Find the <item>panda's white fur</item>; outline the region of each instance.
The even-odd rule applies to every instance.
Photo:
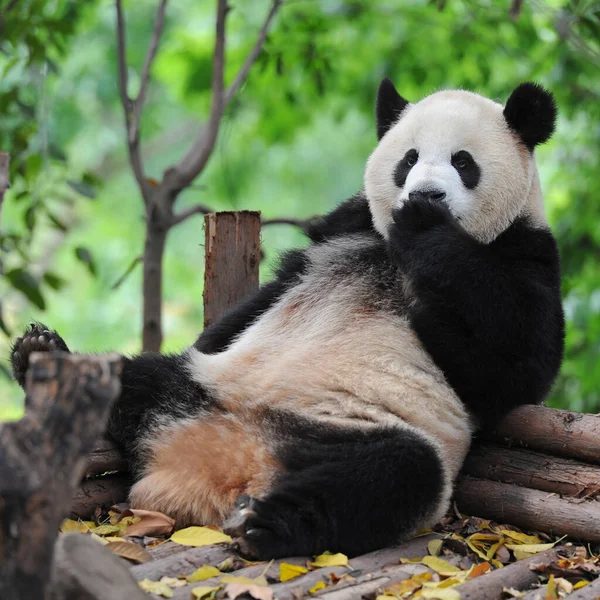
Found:
[[[454,90],[434,93],[415,104],[408,105],[397,124],[386,133],[368,160],[365,176],[365,188],[375,226],[382,235],[387,236],[393,209],[401,207],[411,191],[442,188],[446,193],[446,201],[452,213],[458,218],[465,229],[482,242],[491,242],[514,221],[517,216],[530,216],[539,227],[547,227],[547,223],[535,157],[521,142],[515,132],[510,129],[503,114],[503,106],[489,99],[468,91]],[[463,149],[471,153],[482,167],[481,181],[474,190],[466,189],[450,161],[451,155]],[[411,148],[419,149],[419,161],[410,172],[404,186],[401,190],[394,184],[393,171],[398,160]]]

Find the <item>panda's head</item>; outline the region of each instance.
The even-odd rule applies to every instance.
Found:
[[[394,208],[399,207],[410,198],[424,197],[445,203],[464,228],[483,243],[493,240],[519,216],[528,216],[537,226],[544,226],[546,222],[534,153],[534,147],[548,140],[553,133],[556,109],[552,95],[537,84],[523,83],[516,88],[504,106],[477,94],[460,90],[436,92],[413,105],[400,96],[389,79],[385,79],[379,88],[376,107],[379,144],[368,160],[365,176],[365,189],[375,227],[382,235],[387,236]]]

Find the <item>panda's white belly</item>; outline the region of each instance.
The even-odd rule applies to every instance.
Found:
[[[193,378],[208,388],[225,407],[251,411],[263,404],[297,412],[310,417],[368,426],[374,423],[403,427],[408,423],[425,431],[438,443],[451,477],[456,476],[470,443],[472,429],[469,417],[460,401],[430,357],[426,353],[405,318],[362,307],[354,288],[341,285],[327,287],[325,281],[319,290],[314,289],[316,281],[308,281],[291,289],[221,354],[208,355],[189,349],[190,368]]]

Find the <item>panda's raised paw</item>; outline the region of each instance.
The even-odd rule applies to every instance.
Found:
[[[32,352],[46,352],[59,351],[70,352],[66,344],[59,334],[51,330],[41,323],[32,323],[26,330],[23,335],[16,340],[12,347],[11,354],[11,363],[13,375],[16,381],[24,388],[25,377],[29,364],[29,358]]]
[[[407,200],[402,207],[394,209],[392,214],[395,224],[403,231],[409,230],[415,233],[423,232],[437,226],[448,224],[454,222],[454,218],[447,204],[442,201],[427,199]]]

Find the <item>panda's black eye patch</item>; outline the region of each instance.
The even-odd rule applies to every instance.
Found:
[[[399,187],[403,187],[409,172],[418,161],[418,153],[416,149],[410,149],[398,163],[394,172],[394,182]]]
[[[467,189],[474,189],[477,185],[480,179],[481,174],[481,170],[471,154],[464,150],[462,150],[452,155],[451,160],[452,165],[457,171],[463,183]]]

